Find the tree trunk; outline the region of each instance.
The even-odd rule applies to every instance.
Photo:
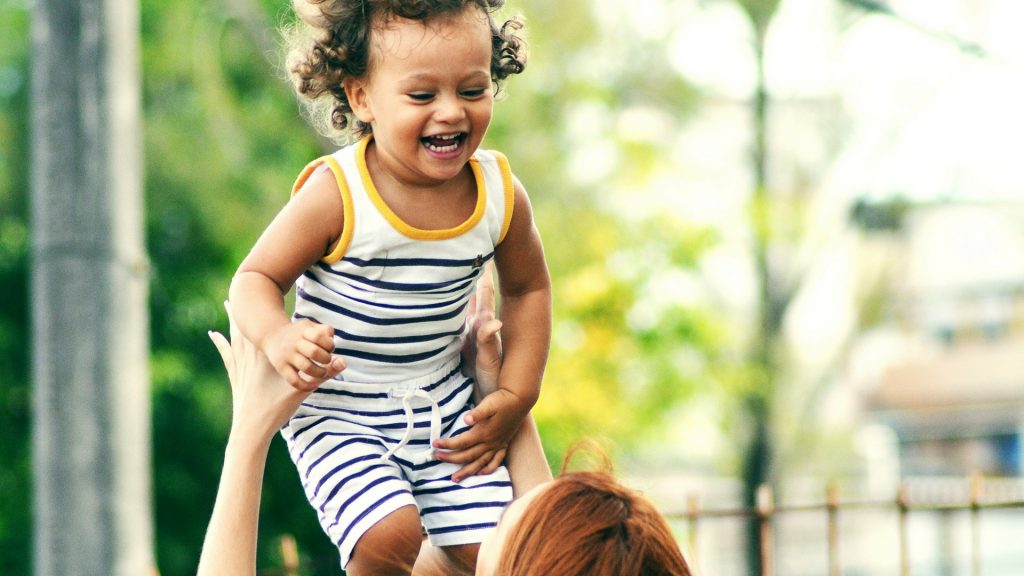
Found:
[[[760,486],[770,481],[773,454],[772,431],[772,401],[778,370],[774,355],[786,307],[776,293],[779,288],[775,280],[769,257],[769,246],[771,235],[767,164],[768,160],[767,135],[768,101],[764,64],[765,31],[773,9],[760,19],[750,12],[755,32],[756,85],[752,110],[752,141],[751,165],[754,178],[752,199],[753,205],[754,250],[760,311],[752,358],[759,380],[745,399],[747,414],[755,426],[744,456],[742,473],[745,505],[753,510],[757,505],[757,493]],[[747,562],[750,574],[766,576],[773,573],[772,566],[763,566],[762,543],[759,519],[751,518],[747,525]]]
[[[45,0],[32,4],[32,264],[31,285],[33,348],[34,571],[35,575],[147,575],[154,570],[150,477],[150,444],[147,291],[147,261],[143,245],[139,33],[137,0]]]

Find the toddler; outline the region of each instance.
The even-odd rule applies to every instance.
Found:
[[[357,141],[311,163],[299,176],[289,201],[259,239],[232,279],[230,298],[241,332],[262,350],[279,373],[297,389],[315,389],[282,430],[311,505],[340,553],[342,566],[350,575],[472,570],[480,542],[513,494],[502,461],[508,442],[537,399],[550,336],[550,281],[527,194],[501,153],[479,149],[491,119],[497,82],[523,70],[525,59],[515,19],[497,27],[491,16],[504,0],[294,0],[301,23],[315,34],[291,67],[299,93],[311,100],[330,102],[332,126],[357,137]],[[486,264],[493,261],[498,272],[504,354],[498,390],[472,406],[473,381],[461,373],[460,347],[469,299]],[[283,296],[295,285],[295,314],[286,315]],[[423,530],[433,546],[420,551]]]

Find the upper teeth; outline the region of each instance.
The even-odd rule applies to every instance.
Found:
[[[447,152],[456,149],[458,145],[457,139],[459,135],[441,135],[433,136],[424,143],[431,150],[437,152]],[[452,143],[441,146],[435,145],[432,140],[438,140],[448,142]]]

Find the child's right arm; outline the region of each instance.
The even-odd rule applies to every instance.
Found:
[[[241,332],[267,356],[273,366],[290,385],[303,390],[315,388],[326,379],[329,373],[325,366],[331,362],[334,348],[332,327],[305,320],[292,323],[284,308],[284,297],[298,276],[329,252],[340,238],[343,227],[343,207],[337,183],[331,170],[321,170],[313,175],[269,225],[241,264],[232,281],[229,294]]]

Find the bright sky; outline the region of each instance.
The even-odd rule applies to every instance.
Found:
[[[768,89],[780,108],[831,101],[837,103],[842,115],[843,144],[838,155],[819,164],[830,192],[876,198],[901,194],[917,200],[952,197],[966,199],[1013,198],[1024,193],[1024,171],[1017,169],[1024,123],[1024,42],[1019,32],[1024,19],[1024,2],[1013,0],[899,0],[888,3],[903,20],[881,15],[871,15],[835,0],[784,0],[769,32],[766,54]],[[744,101],[753,90],[754,63],[749,48],[751,35],[745,18],[733,2],[678,3],[674,9],[681,23],[674,33],[670,48],[674,65],[688,79],[724,101]],[[723,128],[729,120],[719,118],[716,126],[696,127],[706,148],[735,147],[740,136]],[[981,45],[988,55],[980,59],[959,50],[948,34]],[[806,154],[792,146],[782,154]]]

